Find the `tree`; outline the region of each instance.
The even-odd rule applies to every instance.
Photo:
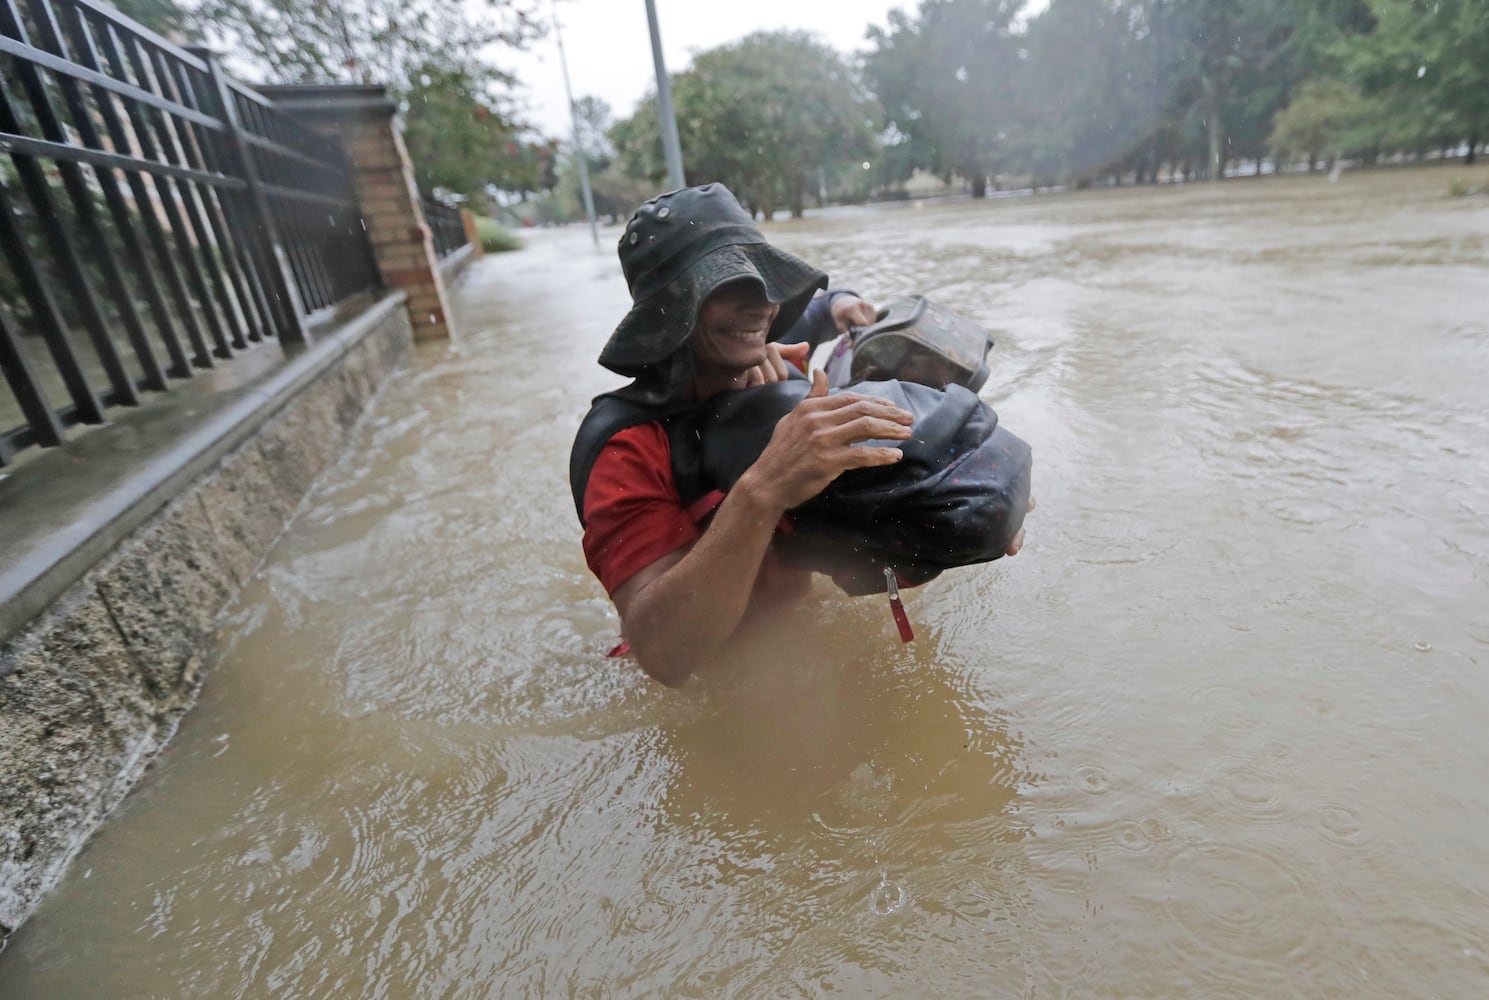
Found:
[[[521,47],[541,33],[543,27],[534,14],[537,0],[485,0],[478,12],[460,0],[364,0],[354,7],[331,0],[203,0],[190,13],[189,28],[219,47],[225,47],[246,74],[274,83],[383,82],[400,102],[407,120],[409,147],[425,190],[437,186],[464,193],[478,192],[489,180],[480,164],[498,159],[507,139],[522,129],[509,94],[515,81],[491,60],[501,47]],[[130,0],[138,4],[167,2],[163,0]]]
[[[609,137],[609,133],[614,124],[611,106],[603,99],[593,96],[585,96],[575,100],[573,110],[577,133],[574,138],[577,152],[583,153],[592,169],[603,169],[615,155],[615,148]]]
[[[543,32],[534,14],[535,0],[485,0],[478,15],[459,0],[363,0],[355,6],[333,0],[203,0],[192,12],[192,25],[207,38],[219,37],[229,44],[234,55],[248,62],[271,83],[385,82],[402,96],[421,69],[429,65],[462,67],[482,81],[508,86],[513,80],[489,61],[491,47],[520,47]]]
[[[1221,179],[1225,162],[1237,154],[1256,153],[1263,147],[1267,127],[1276,109],[1287,100],[1285,89],[1272,85],[1275,79],[1285,79],[1285,60],[1295,20],[1293,14],[1297,0],[1249,0],[1245,4],[1224,0],[1152,0],[1156,42],[1174,53],[1170,85],[1178,112],[1196,112],[1205,135],[1205,174],[1213,180]]]
[[[169,37],[184,32],[190,16],[172,0],[115,0],[112,4],[119,12],[156,32]]]
[[[1330,158],[1358,147],[1357,131],[1361,123],[1367,120],[1366,105],[1358,91],[1348,84],[1335,80],[1313,80],[1305,84],[1291,103],[1276,115],[1267,143],[1278,162],[1288,162],[1301,154],[1306,157],[1311,172],[1320,159],[1326,155]]]
[[[1414,149],[1468,141],[1468,162],[1473,162],[1477,145],[1489,136],[1489,29],[1489,5],[1481,0],[1368,0],[1375,23],[1374,31],[1351,38],[1344,52],[1344,65],[1365,96],[1374,100],[1383,144]]]
[[[556,140],[523,140],[514,136],[507,139],[488,167],[488,184],[500,190],[519,193],[525,201],[529,194],[552,191],[558,185],[558,144]]]
[[[515,129],[510,121],[490,101],[480,82],[463,68],[440,65],[419,66],[404,102],[406,120],[404,137],[421,191],[433,194],[437,189],[479,197],[486,184],[495,181],[501,169],[502,154]]]
[[[1055,0],[1028,25],[1023,48],[1026,54],[1018,127],[1012,145],[1016,161],[1036,179],[1048,182],[1062,176],[1082,184],[1131,163],[1143,175],[1155,175],[1158,156],[1153,139],[1161,132],[1171,101],[1164,84],[1171,70],[1155,41],[1149,21],[1151,5],[1133,0]]]
[[[583,217],[584,205],[580,178],[576,160],[580,154],[586,157],[594,208],[597,216],[608,216],[612,222],[628,216],[639,205],[656,192],[651,182],[626,174],[615,161],[616,151],[609,134],[614,126],[609,104],[598,97],[586,96],[574,101],[577,142],[563,158],[559,170],[558,196],[564,220]]]
[[[770,217],[782,201],[796,217],[804,210],[805,192],[814,185],[819,169],[834,169],[846,161],[861,161],[872,151],[877,108],[841,55],[802,32],[763,32],[696,55],[692,67],[673,78],[673,96],[686,171],[694,181],[717,180],[727,183],[748,207]],[[665,176],[654,95],[646,99],[631,118],[618,124],[610,134],[629,173],[659,181]]]
[[[985,195],[988,178],[1009,162],[1009,137],[1018,127],[1020,116],[1016,96],[1020,91],[1022,62],[1013,24],[1025,0],[923,0],[915,19],[899,10],[890,11],[888,29],[871,28],[869,36],[875,47],[865,56],[865,75],[881,103],[888,123],[910,143],[913,163],[948,178],[955,174],[971,179],[974,197]]]

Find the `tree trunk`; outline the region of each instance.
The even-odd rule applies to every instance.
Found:
[[[1465,165],[1473,165],[1476,161],[1476,151],[1479,141],[1479,136],[1475,133],[1470,135],[1468,145],[1468,150],[1464,161]]]
[[[802,217],[804,210],[804,190],[805,186],[801,177],[797,176],[788,181],[787,193],[788,207],[792,218],[798,219]]]
[[[987,178],[985,174],[978,173],[972,180],[972,198],[985,198],[987,191]]]
[[[1203,112],[1207,133],[1209,161],[1209,181],[1219,181],[1223,175],[1223,166],[1221,156],[1222,125],[1220,111],[1221,104],[1215,85],[1209,77],[1203,77],[1202,81],[1203,93]]]

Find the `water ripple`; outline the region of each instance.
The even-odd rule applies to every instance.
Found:
[[[1295,969],[1316,948],[1317,924],[1311,915],[1311,877],[1288,860],[1251,846],[1209,844],[1184,847],[1171,858],[1165,871],[1170,892],[1168,915],[1190,944],[1206,956],[1274,966],[1282,962]]]

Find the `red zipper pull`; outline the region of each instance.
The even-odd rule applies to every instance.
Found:
[[[902,642],[907,643],[914,640],[914,634],[901,600],[896,577],[893,569],[887,566],[883,569],[891,610]]]

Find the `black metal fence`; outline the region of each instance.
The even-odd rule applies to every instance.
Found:
[[[0,467],[26,447],[57,445],[70,425],[104,422],[108,407],[139,405],[143,395],[232,357],[266,338],[300,341],[308,315],[379,283],[348,166],[338,145],[273,109],[267,98],[226,78],[207,53],[182,50],[95,0],[0,0],[0,154],[0,256],[0,360],[11,399],[0,393]]]
[[[423,212],[431,231],[435,250],[438,257],[442,259],[468,243],[460,210],[429,198],[423,198]]]

